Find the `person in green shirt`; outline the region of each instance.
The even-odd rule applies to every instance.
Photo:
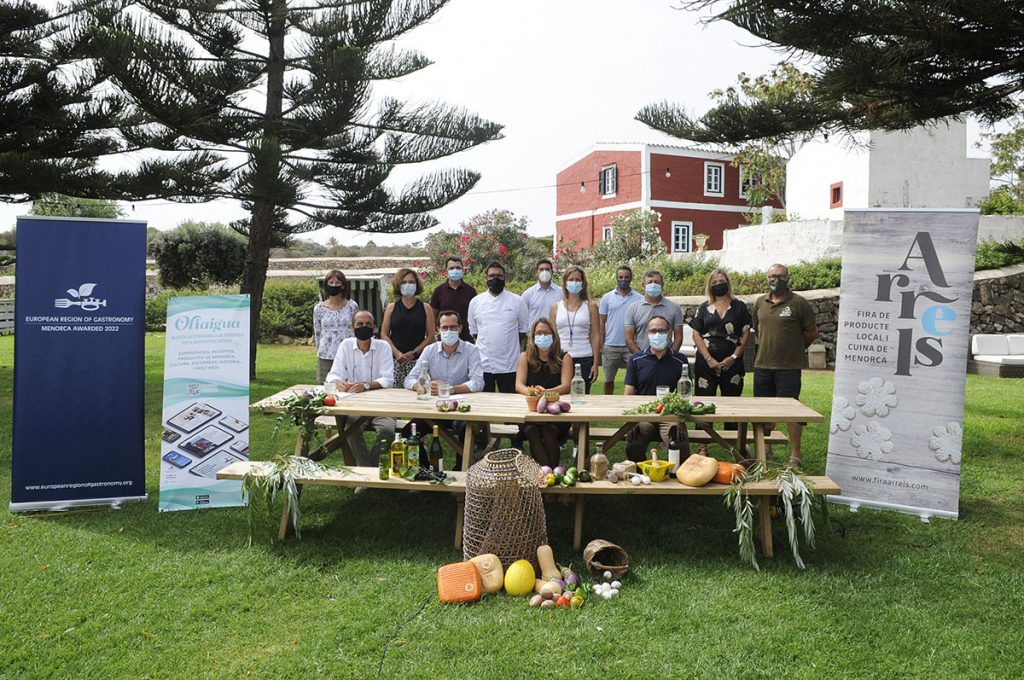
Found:
[[[758,348],[754,365],[754,396],[799,398],[802,369],[807,367],[806,349],[818,336],[814,310],[806,300],[789,289],[790,274],[787,267],[781,264],[772,264],[767,271],[768,294],[760,297],[755,301],[752,318],[752,331],[757,334]],[[801,447],[802,423],[787,423],[790,446],[790,455],[787,465],[798,468],[801,464]]]

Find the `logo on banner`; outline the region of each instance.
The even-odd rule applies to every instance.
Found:
[[[107,299],[98,299],[91,296],[94,289],[97,285],[96,283],[83,283],[76,289],[70,288],[66,291],[72,299],[64,298],[59,298],[54,300],[54,307],[60,309],[64,309],[74,306],[78,306],[84,311],[95,311],[102,307],[106,307],[107,303]]]

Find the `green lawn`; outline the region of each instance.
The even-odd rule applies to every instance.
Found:
[[[634,567],[617,601],[590,600],[581,611],[528,609],[525,600],[499,596],[471,606],[443,606],[435,600],[437,567],[462,558],[451,546],[455,503],[444,494],[352,494],[349,490],[312,488],[304,494],[303,539],[247,548],[246,510],[228,509],[158,514],[158,446],[163,336],[147,337],[147,488],[151,501],[123,508],[16,516],[9,513],[13,339],[0,337],[0,514],[0,677],[395,677],[705,677],[908,677],[1007,678],[1024,676],[1024,576],[1024,418],[1024,381],[968,376],[960,521],[934,520],[930,525],[896,513],[832,507],[833,533],[822,530],[817,551],[805,551],[806,572],[793,567],[781,527],[776,528],[776,556],[757,573],[739,562],[729,514],[716,499],[614,498],[589,500],[584,539],[602,537],[624,546]],[[307,347],[262,346],[253,400],[312,377],[315,354]],[[582,563],[570,549],[572,510],[548,505],[548,531],[558,561]],[[254,458],[292,448],[290,431],[271,442],[272,418],[254,417],[251,440]],[[831,403],[832,374],[818,371],[805,376],[804,402],[827,415]],[[804,460],[812,473],[823,472],[827,424],[807,428]]]

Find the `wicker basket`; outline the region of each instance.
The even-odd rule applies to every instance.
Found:
[[[595,579],[600,579],[605,571],[611,572],[614,577],[621,577],[629,571],[629,561],[627,553],[619,546],[599,538],[588,543],[583,552],[584,561],[589,572]]]
[[[537,570],[536,547],[547,543],[545,511],[538,482],[540,469],[537,463],[517,449],[501,449],[489,453],[479,462],[471,467],[467,475],[463,543],[464,559],[468,560],[481,554],[492,553],[498,557],[505,569],[518,559],[528,559]]]

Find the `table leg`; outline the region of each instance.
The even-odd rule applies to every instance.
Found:
[[[747,445],[746,441],[747,431],[747,422],[739,422],[737,425],[737,440],[736,457],[741,461],[746,459],[747,451]]]
[[[580,548],[582,535],[582,529],[584,505],[584,497],[581,493],[576,495],[575,519],[573,541],[573,550],[579,550]]]
[[[762,548],[763,555],[767,558],[773,558],[773,545],[772,540],[770,511],[772,500],[772,496],[762,496],[760,499],[760,528]]]
[[[464,435],[462,465],[462,471],[468,471],[473,453],[474,426],[472,421],[467,421]],[[465,494],[458,495],[457,502],[457,512],[455,526],[454,546],[457,550],[462,548],[462,541],[464,521],[465,503]]]
[[[767,449],[764,423],[752,423],[755,448],[756,459],[762,462],[766,462],[767,458]]]
[[[279,527],[278,540],[283,541],[290,536],[295,534],[297,527],[292,523],[291,518],[290,506],[286,493],[283,504],[283,509]],[[303,484],[296,484],[297,498],[301,498],[303,488]]]
[[[580,470],[586,469],[586,456],[589,444],[589,422],[581,422],[579,425],[577,445],[576,467]],[[581,542],[583,517],[584,511],[584,496],[578,493],[575,497],[575,516],[573,540],[573,544],[574,550],[578,550]]]

